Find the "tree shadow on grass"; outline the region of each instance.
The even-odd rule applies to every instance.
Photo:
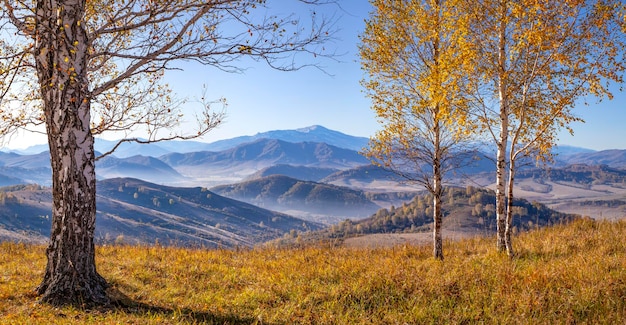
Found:
[[[218,324],[222,325],[257,324],[272,324],[249,317],[243,317],[236,315],[220,315],[207,312],[201,312],[192,310],[187,308],[176,310],[158,306],[154,306],[140,302],[134,301],[116,288],[110,287],[106,290],[111,300],[111,305],[106,307],[107,311],[124,312],[122,313],[141,315],[149,314],[153,315],[158,314],[162,315],[169,319],[176,319],[176,322],[181,322],[195,324]]]

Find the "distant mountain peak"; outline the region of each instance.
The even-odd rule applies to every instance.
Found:
[[[324,126],[316,125],[306,127],[297,129],[295,130],[302,133],[307,133],[315,131],[327,131],[329,130],[323,127]]]
[[[232,148],[245,143],[256,141],[260,139],[274,139],[291,143],[314,142],[322,142],[336,147],[359,151],[368,144],[369,138],[348,135],[341,132],[329,129],[319,125],[313,125],[301,128],[286,130],[275,130],[258,133],[252,136],[242,136],[229,139],[221,140],[211,143],[207,145],[209,151],[219,151]]]

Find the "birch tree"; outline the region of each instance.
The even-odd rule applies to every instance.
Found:
[[[42,301],[56,305],[96,305],[110,303],[105,290],[108,283],[96,272],[94,249],[94,233],[96,209],[96,182],[94,166],[94,136],[109,131],[120,131],[127,136],[138,129],[148,133],[148,142],[172,139],[187,139],[203,135],[220,123],[221,115],[204,102],[197,114],[197,129],[187,133],[171,131],[182,122],[183,114],[162,78],[165,71],[176,67],[175,63],[182,60],[193,61],[227,71],[237,71],[237,60],[245,57],[264,62],[277,69],[290,71],[301,67],[295,64],[300,57],[313,58],[327,55],[322,44],[329,39],[332,26],[311,11],[311,20],[302,21],[294,16],[279,17],[271,15],[265,0],[168,1],[148,0],[93,1],[79,0],[2,0],[0,55],[0,136],[9,137],[17,130],[43,127],[48,138],[53,176],[53,199],[52,226],[44,278],[37,289]],[[131,137],[120,141],[142,141]],[[319,1],[300,1],[311,5]]]
[[[433,256],[438,259],[444,259],[441,229],[443,213],[442,207],[443,179],[445,173],[455,167],[462,143],[466,138],[465,128],[469,125],[466,96],[468,81],[466,74],[471,67],[471,47],[466,38],[468,30],[463,1],[447,0],[420,1],[416,0],[372,0],[374,9],[366,23],[366,28],[361,38],[360,53],[363,69],[368,75],[362,83],[372,101],[372,106],[383,128],[373,136],[365,153],[373,162],[389,169],[408,180],[424,186],[433,196]]]
[[[549,159],[551,150],[557,140],[557,133],[562,127],[573,133],[569,123],[582,120],[573,113],[572,108],[591,97],[612,98],[608,85],[612,82],[623,83],[625,38],[622,32],[624,15],[624,5],[621,1],[605,0],[598,1],[580,0],[548,1],[520,0],[486,0],[475,3],[472,36],[481,53],[476,61],[482,76],[474,94],[480,109],[483,128],[490,136],[497,149],[496,186],[497,248],[512,256],[514,252],[511,239],[514,180],[517,158],[533,155],[538,159]]]

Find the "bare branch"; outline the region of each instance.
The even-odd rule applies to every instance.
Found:
[[[335,53],[326,50],[325,43],[332,39],[334,30],[334,17],[326,18],[311,11],[310,23],[290,14],[283,17],[272,15],[264,2],[232,0],[199,1],[166,1],[132,0],[123,2],[85,1],[85,16],[78,21],[86,30],[86,44],[80,44],[88,56],[86,86],[92,112],[91,131],[94,136],[109,132],[121,132],[126,136],[142,129],[151,135],[150,140],[182,139],[198,137],[195,133],[191,135],[165,135],[164,131],[183,122],[182,106],[185,100],[159,102],[171,96],[171,90],[160,83],[165,71],[175,69],[177,61],[193,61],[229,72],[239,72],[245,69],[235,63],[246,56],[280,70],[289,71],[311,66],[322,69],[317,63],[298,62],[297,54],[301,53],[316,58],[333,58]],[[0,50],[1,75],[4,79],[0,91],[4,99],[11,93],[11,102],[18,93],[29,102],[29,111],[22,109],[19,113],[5,109],[3,134],[41,124],[44,120],[39,107],[40,94],[36,91],[22,91],[17,84],[37,89],[32,82],[34,62],[33,47],[18,51],[3,43]],[[9,25],[36,45],[37,39],[32,32],[37,18],[34,12],[34,3],[26,0],[3,0],[2,23]],[[334,1],[305,1],[299,2],[310,6],[338,4]],[[214,125],[198,125],[199,134],[205,134]],[[203,116],[196,120],[203,121],[209,116],[218,121],[224,114]],[[1,108],[9,107],[6,101]]]
[[[34,22],[34,15],[26,15],[22,17],[19,17],[15,15],[16,6],[9,1],[11,0],[3,0],[4,6],[3,14],[5,14],[11,23],[21,32],[25,35],[34,36],[34,28],[26,22],[29,20]],[[21,8],[29,8],[24,1],[14,1],[19,4]]]
[[[200,138],[221,124],[224,120],[226,114],[224,109],[227,104],[225,100],[211,101],[206,100],[206,87],[202,97],[195,103],[201,106],[201,110],[195,115],[196,126],[191,133],[178,133],[173,131],[182,123],[179,118],[183,115],[177,112],[177,106],[183,103],[183,101],[167,105],[158,105],[156,110],[145,109],[141,116],[124,117],[125,114],[132,115],[134,114],[126,111],[121,114],[113,114],[109,120],[103,120],[101,125],[92,128],[95,134],[99,134],[105,131],[125,131],[132,132],[137,127],[145,127],[148,135],[147,139],[141,139],[137,137],[126,137],[118,141],[114,147],[96,158],[98,160],[111,154],[122,144],[128,142],[133,142],[141,144],[146,144],[174,140],[188,140]],[[223,106],[221,110],[214,111],[212,107],[215,103]],[[163,136],[159,135],[162,130],[168,130],[170,134]],[[118,119],[111,119],[115,117]]]

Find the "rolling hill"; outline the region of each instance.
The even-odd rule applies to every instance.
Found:
[[[354,168],[338,171],[323,178],[320,182],[353,188],[364,189],[372,191],[380,190],[378,191],[403,189],[408,191],[415,190],[409,187],[403,187],[400,183],[402,180],[395,174],[380,167],[370,164],[359,166]]]
[[[217,186],[210,190],[224,196],[239,200],[278,211],[287,212],[293,215],[305,217],[310,220],[323,220],[327,222],[335,222],[349,218],[363,218],[378,210],[380,206],[371,201],[367,196],[365,192],[327,184],[299,180],[281,175],[274,175],[236,184]]]
[[[626,170],[611,167],[607,165],[589,165],[581,163],[582,164],[574,164],[559,168],[537,169],[539,168],[521,170],[515,174],[517,177],[522,179],[529,178],[547,180],[558,182],[570,182],[582,184],[626,184]]]
[[[313,167],[301,166],[282,164],[278,164],[264,168],[253,174],[245,178],[244,181],[247,181],[273,175],[282,175],[305,181],[318,181],[334,173],[339,171],[338,169],[330,168]]]
[[[626,169],[626,150],[619,150],[616,149],[612,150],[605,150],[593,152],[580,152],[557,157],[557,160],[565,164],[576,164],[599,165],[606,165],[610,167],[622,169]]]
[[[99,179],[115,178],[122,177],[136,178],[159,184],[165,184],[182,181],[184,177],[171,167],[157,158],[146,156],[135,155],[127,158],[118,158],[114,156],[108,156],[101,159],[96,163],[96,172]]]
[[[355,221],[351,220],[346,220],[336,225],[317,231],[301,234],[300,240],[306,242],[332,239],[342,241],[349,238],[379,234],[431,234],[433,225],[432,216],[432,196],[425,193],[415,196],[413,200],[396,207],[384,208],[367,218]],[[443,233],[452,233],[463,237],[488,235],[496,232],[495,207],[495,193],[491,190],[468,186],[467,188],[448,187],[444,192],[443,203],[444,216],[442,228]],[[525,231],[536,228],[569,222],[581,217],[579,215],[563,213],[552,210],[542,204],[521,199],[514,199],[514,232]],[[276,241],[280,244],[292,244],[291,238],[283,238]]]
[[[136,155],[125,158],[118,158],[114,156],[110,156],[104,157],[96,162],[96,172],[98,179],[102,179],[120,177],[126,177],[137,178],[161,184],[181,182],[185,180],[185,178],[168,165],[154,157]],[[38,184],[50,187],[52,174],[50,166],[49,151],[45,151],[38,154],[30,155],[22,155],[14,153],[6,153],[0,152],[0,186],[14,185],[19,184]]]
[[[32,183],[44,185],[51,185],[51,173],[50,160],[48,151],[44,151],[36,154],[26,155],[22,155],[15,153],[0,152],[0,174],[5,176],[2,185],[10,185]]]
[[[103,243],[116,241],[137,244],[152,244],[157,243],[190,246],[217,247],[247,247],[279,237],[293,229],[303,230],[320,228],[319,224],[305,221],[221,196],[202,188],[179,188],[162,186],[134,179],[118,178],[98,182],[96,237],[98,242]],[[51,194],[50,189],[33,185],[5,187],[0,192],[0,238],[21,241],[42,242],[47,239],[50,229]]]
[[[7,171],[2,168],[0,168],[0,187],[14,185],[23,184],[27,183],[27,182],[20,178],[19,178],[12,176],[6,175],[9,174],[13,174],[13,170],[7,172]]]
[[[50,157],[48,151],[44,151],[36,154],[22,155],[15,153],[0,152],[0,166],[5,167],[18,167],[27,169],[50,168]]]

